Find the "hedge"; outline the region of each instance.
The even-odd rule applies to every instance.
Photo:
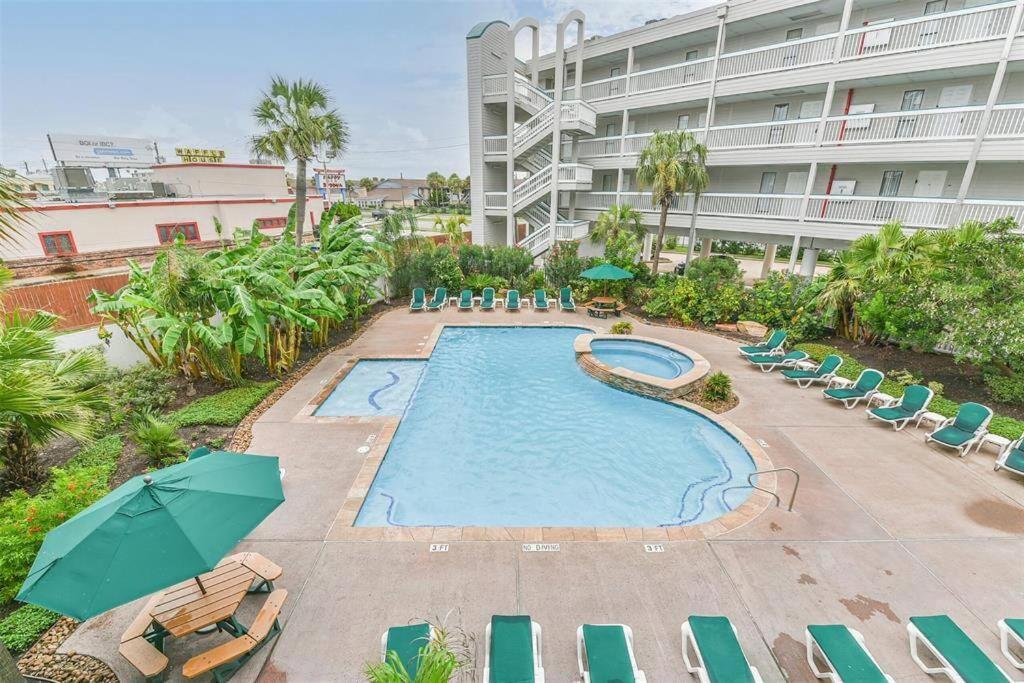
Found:
[[[0,621],[0,642],[13,653],[20,653],[27,649],[47,630],[60,618],[60,614],[35,605],[24,605],[16,610]]]
[[[802,343],[795,345],[795,349],[805,352],[816,361],[821,362],[825,356],[832,354],[840,356],[844,361],[837,374],[841,377],[854,381],[866,367],[849,355],[832,346],[816,343]],[[1024,434],[1024,421],[996,414],[988,426],[988,432],[1013,440]],[[959,409],[960,404],[945,397],[936,395],[929,406],[928,410],[948,417],[954,416]],[[904,386],[887,377],[879,387],[882,392],[898,397],[902,395]]]
[[[277,381],[270,381],[226,390],[200,399],[170,414],[167,419],[178,428],[202,425],[233,426],[239,424],[245,416],[279,385]]]

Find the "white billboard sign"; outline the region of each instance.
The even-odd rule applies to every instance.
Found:
[[[48,136],[55,160],[71,166],[106,167],[149,167],[156,164],[155,146],[153,142],[145,139],[91,135],[49,134]]]

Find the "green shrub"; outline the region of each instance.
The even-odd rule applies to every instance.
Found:
[[[750,290],[743,315],[772,328],[787,329],[791,343],[822,336],[826,329],[824,321],[810,303],[816,291],[816,285],[809,283],[799,276],[789,276],[774,271],[766,279],[756,282]]]
[[[139,418],[133,430],[132,438],[137,445],[140,452],[148,457],[151,463],[158,463],[167,458],[182,454],[186,447],[184,440],[178,435],[173,424],[162,420],[150,413]]]
[[[679,244],[679,240],[677,236],[672,235],[672,236],[667,237],[664,243],[664,250],[671,251],[677,251]]]
[[[206,425],[234,426],[241,422],[243,418],[277,387],[277,381],[270,381],[231,389],[199,399],[168,416],[168,421],[180,428],[189,426]]]
[[[483,289],[490,287],[497,291],[508,288],[509,284],[507,280],[497,276],[481,273],[477,273],[467,277],[463,284],[465,288],[472,290],[475,295],[482,295]]]
[[[731,378],[721,371],[718,371],[708,376],[702,389],[701,396],[705,401],[712,402],[719,402],[728,400],[732,394],[731,383]]]
[[[578,253],[579,244],[575,242],[557,242],[549,251],[544,264],[544,275],[549,286],[558,289],[568,286],[572,287],[579,279],[580,274],[585,268],[585,260]]]
[[[457,292],[461,287],[463,279],[463,274],[459,266],[458,260],[451,250],[445,247],[436,247],[431,272],[431,281],[434,287],[445,287],[450,292]]]
[[[109,413],[112,426],[118,427],[140,412],[158,412],[167,407],[174,400],[175,392],[169,380],[172,376],[170,372],[147,364],[139,364],[128,370],[109,369],[100,380],[108,387],[109,397]]]
[[[921,380],[920,376],[916,375],[912,371],[905,369],[900,370],[895,370],[888,373],[889,378],[901,386],[906,387],[915,384],[919,384]]]
[[[714,275],[702,280],[694,278],[665,275],[658,278],[649,296],[644,292],[644,297],[648,299],[642,307],[643,311],[653,316],[674,318],[686,326],[698,323],[710,325],[720,322],[735,321],[743,306],[743,286],[737,282],[728,280],[723,281]]]
[[[16,610],[0,621],[0,642],[13,653],[20,653],[27,649],[60,618],[60,614],[35,605],[24,605]]]
[[[945,388],[943,383],[936,381],[930,381],[927,383],[927,387],[932,390],[933,394],[937,397],[943,395]]]
[[[102,468],[108,472],[108,476],[113,473],[116,468],[118,460],[123,450],[123,441],[120,435],[113,434],[101,438],[84,447],[67,462],[65,469]]]
[[[984,379],[990,395],[999,402],[1011,404],[1024,404],[1024,374],[1004,375],[997,372],[985,372]]]
[[[613,324],[610,329],[611,334],[624,335],[632,334],[633,326],[631,322],[627,321],[621,321]]]

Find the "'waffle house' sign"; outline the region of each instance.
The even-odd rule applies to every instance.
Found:
[[[222,163],[226,155],[223,150],[179,147],[175,149],[175,153],[183,163]]]

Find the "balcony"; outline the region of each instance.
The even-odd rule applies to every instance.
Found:
[[[552,170],[549,165],[513,187],[512,196],[513,210],[518,213],[550,193]],[[589,190],[592,184],[593,167],[577,163],[561,163],[558,168],[558,189],[566,191]],[[508,209],[507,193],[502,191],[489,191],[484,193],[484,212],[489,215],[504,215]]]
[[[724,79],[782,70],[830,62],[833,57],[835,41],[838,34],[829,34],[731,53],[723,54],[720,61],[718,79]]]
[[[516,127],[513,136],[513,151],[516,156],[522,155],[540,144],[545,144],[552,132],[554,117],[554,103],[552,102],[539,112]],[[561,102],[560,130],[569,134],[593,134],[596,127],[596,111],[588,104],[579,100]]]
[[[823,144],[853,144],[914,141],[921,140],[955,140],[972,139],[976,136],[984,111],[982,106],[912,111],[903,111],[886,113],[833,117],[826,120]]]

